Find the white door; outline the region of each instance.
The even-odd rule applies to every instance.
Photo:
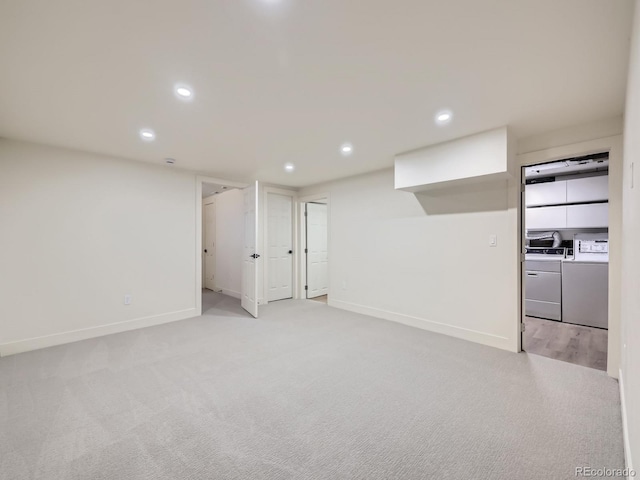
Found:
[[[307,298],[312,298],[328,294],[328,211],[327,204],[307,203],[306,207],[307,237]]]
[[[254,185],[244,189],[244,204],[243,208],[244,224],[243,260],[242,273],[241,306],[254,317],[258,318],[258,262],[259,254],[257,253],[258,239],[258,181]]]
[[[204,287],[210,290],[215,290],[215,225],[216,221],[215,214],[215,203],[212,201],[204,205],[204,239],[203,243],[204,255]]]
[[[292,279],[293,275],[293,264],[292,259],[293,253],[292,218],[293,201],[291,196],[269,193],[267,200],[268,219],[267,226],[267,240],[268,250],[267,254],[268,266],[268,301],[274,301],[293,297]]]

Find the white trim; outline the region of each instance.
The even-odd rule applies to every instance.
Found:
[[[622,135],[614,135],[586,141],[574,143],[518,154],[517,161],[519,168],[541,163],[602,152],[609,152],[611,159],[615,157],[615,161],[609,161],[609,192],[622,191],[622,186],[615,188],[614,182],[621,181],[623,164],[622,157]],[[607,372],[610,377],[617,378],[620,365],[620,316],[613,314],[616,303],[616,297],[619,298],[619,284],[616,279],[620,280],[620,251],[616,251],[610,256],[618,259],[617,264],[610,257],[609,270],[609,320],[608,339]],[[612,246],[620,246],[621,226],[621,198],[610,198],[609,205],[609,239]],[[523,219],[524,208],[520,199],[517,203],[517,215],[522,223],[517,230],[516,243],[520,246],[519,255],[524,242],[524,231],[525,227]],[[523,288],[522,271],[517,277],[519,294],[522,304]],[[516,320],[518,330],[524,314],[524,306],[522,306],[521,317]]]
[[[330,199],[330,194],[327,192],[323,193],[321,193],[309,195],[302,197],[298,197],[298,201],[301,203],[313,202],[314,201],[321,200],[325,200],[326,199],[328,203]]]
[[[384,310],[366,306],[338,300],[333,300],[329,295],[328,300],[329,306],[399,323],[429,331],[446,335],[505,350],[514,352],[512,342],[509,338],[460,327],[450,325],[404,314]]]
[[[511,223],[511,228],[515,228],[517,232],[517,239],[515,247],[511,253],[516,256],[516,273],[518,280],[516,287],[516,304],[518,320],[514,326],[515,352],[522,352],[522,328],[525,316],[524,287],[525,283],[524,274],[524,264],[522,260],[522,253],[525,247],[524,222],[524,217],[525,194],[523,186],[524,184],[524,173],[521,167],[519,180],[512,179],[507,182],[507,189],[515,188],[517,197],[516,211],[515,215],[509,215],[509,220]],[[509,204],[509,209],[514,208]]]
[[[620,368],[618,378],[619,384],[621,404],[621,409],[623,433],[623,437],[625,460],[626,466],[629,470],[633,470],[633,463],[629,438],[628,423],[627,411],[626,404],[624,384],[622,371]]]
[[[129,320],[114,323],[43,336],[1,344],[0,345],[0,357],[5,356],[88,339],[168,323],[198,316],[196,308],[189,309]]]
[[[201,175],[197,175],[197,180],[201,183],[209,183],[224,186],[240,189],[245,188],[251,184],[246,183],[238,182],[231,181],[214,177],[205,176]]]
[[[300,253],[296,269],[298,282],[297,289],[297,295],[293,298],[302,299],[306,299],[305,282],[306,284],[306,255],[303,253],[306,246],[306,222],[304,205],[309,202],[320,200],[326,200],[328,221],[327,225],[328,247],[328,253],[329,261],[327,274],[329,279],[331,278],[331,206],[330,193],[324,192],[301,197],[297,197],[296,204],[297,216],[298,220],[297,225],[297,248]],[[329,289],[328,298],[330,298],[331,286],[331,281],[329,281]]]
[[[605,137],[577,143],[548,148],[536,151],[518,154],[517,157],[519,166],[525,166],[554,161],[575,156],[582,156],[611,150],[615,143],[621,140],[622,135],[614,135],[616,136]]]
[[[263,287],[262,295],[264,298],[260,300],[265,304],[269,303],[268,298],[268,262],[266,258],[268,250],[268,204],[269,194],[276,194],[291,197],[292,207],[292,216],[291,220],[292,234],[292,248],[293,252],[292,263],[292,298],[297,298],[298,280],[298,274],[296,266],[298,260],[299,252],[297,245],[297,234],[298,232],[296,210],[297,194],[296,190],[290,190],[267,186],[263,186],[263,192],[264,196],[263,201],[264,208],[262,216],[264,220],[263,249]]]
[[[216,289],[215,292],[223,294],[237,299],[241,299],[241,292],[233,291],[235,290],[221,289]]]

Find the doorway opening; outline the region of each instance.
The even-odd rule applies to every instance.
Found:
[[[304,298],[328,304],[329,292],[329,211],[328,198],[321,197],[303,203],[304,219],[304,253],[303,257],[304,269]]]
[[[521,334],[522,349],[527,352],[606,371],[608,351],[609,239],[609,154],[604,152],[522,167],[522,217],[524,265],[522,273],[523,330]]]
[[[216,181],[212,182],[204,180],[202,184],[201,201],[202,205],[201,252],[201,278],[202,282],[201,297],[202,312],[206,313],[215,310],[244,314],[240,305],[241,291],[244,226],[243,217],[243,192],[239,185]]]

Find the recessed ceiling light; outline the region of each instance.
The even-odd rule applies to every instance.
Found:
[[[176,96],[181,99],[185,100],[189,100],[193,98],[193,89],[185,85],[176,85],[174,89]]]
[[[286,163],[284,167],[285,171],[289,173],[293,172],[295,170],[295,166],[291,163]]]
[[[348,156],[352,154],[353,152],[353,147],[350,143],[346,143],[342,145],[340,149],[342,155],[344,156]]]
[[[453,117],[453,115],[451,111],[447,110],[443,110],[443,111],[438,112],[435,117],[435,120],[436,124],[440,125],[444,125],[450,123]]]
[[[151,141],[155,140],[156,136],[154,131],[150,129],[143,129],[141,130],[140,131],[140,137],[145,141]]]

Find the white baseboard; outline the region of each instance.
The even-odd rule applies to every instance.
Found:
[[[32,338],[0,344],[0,357],[78,341],[102,336],[172,322],[194,317],[198,315],[195,308],[184,310],[146,317],[104,325]]]
[[[509,338],[455,326],[398,313],[338,300],[333,300],[329,295],[328,300],[329,307],[330,306],[383,319],[442,334],[510,351],[515,351],[511,343],[513,343]]]
[[[623,432],[624,451],[626,467],[630,470],[633,470],[633,462],[631,454],[631,450],[629,440],[629,436],[627,418],[627,414],[625,393],[623,375],[620,369],[618,379],[620,391],[621,409]]]
[[[230,296],[234,298],[241,299],[241,293],[236,291],[224,289],[220,289],[220,292],[218,293],[221,293],[225,295]]]

